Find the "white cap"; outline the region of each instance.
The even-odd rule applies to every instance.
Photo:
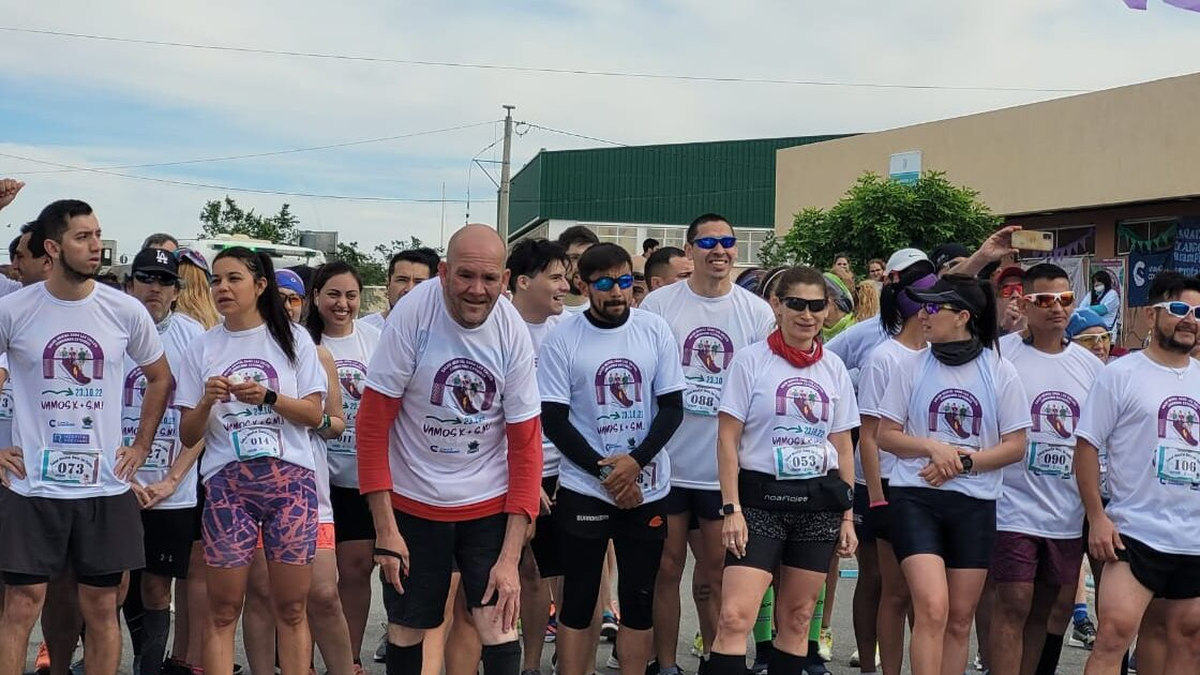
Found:
[[[921,250],[913,248],[899,249],[891,255],[886,264],[885,270],[885,274],[904,270],[918,262],[929,262],[927,255]]]

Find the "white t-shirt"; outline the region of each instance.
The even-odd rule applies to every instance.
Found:
[[[862,364],[858,388],[858,403],[861,414],[880,418],[879,406],[889,382],[900,372],[904,362],[922,356],[928,348],[914,351],[894,339],[889,339],[876,346]],[[880,448],[879,461],[881,478],[890,480],[897,459],[895,455]],[[857,483],[865,484],[860,452],[855,452],[855,474]]]
[[[191,318],[173,312],[164,322],[157,327],[172,374],[171,384],[167,407],[157,430],[151,451],[135,478],[144,486],[164,480],[183,448],[179,436],[180,412],[174,401],[178,374],[181,369],[185,355],[192,341],[205,332],[202,326]],[[123,444],[128,445],[133,442],[141,416],[142,398],[146,388],[145,377],[141,367],[126,356],[123,392],[122,424]],[[197,467],[193,467],[179,484],[175,492],[153,508],[157,509],[191,508],[197,504]]]
[[[482,325],[470,329],[460,326],[447,311],[441,279],[435,278],[415,286],[390,313],[375,354],[368,367],[367,386],[387,396],[402,399],[400,412],[389,433],[389,464],[395,494],[435,507],[468,506],[501,496],[508,491],[507,424],[523,423],[540,415],[533,351],[527,327],[512,302],[501,296]]]
[[[549,316],[546,321],[539,324],[526,322],[535,354],[535,367],[537,363],[537,355],[540,351],[541,346],[554,327],[563,320],[562,314]],[[542,474],[544,478],[558,475],[561,458],[561,454],[543,433],[542,437],[543,453],[543,470]]]
[[[814,365],[807,368],[797,368],[772,352],[765,341],[740,349],[730,366],[718,410],[745,423],[738,454],[740,468],[770,474],[779,479],[804,479],[822,476],[840,466],[837,451],[828,441],[829,435],[859,427],[860,415],[848,373],[837,355],[827,353]]]
[[[569,315],[584,313],[590,306],[589,302],[585,300],[585,301],[577,305],[572,305],[564,303],[564,314]]]
[[[15,396],[13,444],[22,448],[27,478],[10,477],[13,491],[20,495],[68,499],[119,495],[129,490],[129,484],[115,476],[116,452],[122,442],[121,425],[122,389],[126,353],[140,366],[150,365],[163,356],[163,346],[149,314],[138,300],[102,284],[95,284],[92,292],[80,301],[63,301],[51,295],[42,282],[0,297],[0,351],[7,351]]]
[[[326,442],[331,484],[341,487],[357,488],[359,484],[356,448],[356,419],[366,383],[367,366],[376,349],[380,339],[381,332],[362,320],[357,320],[350,335],[344,337],[322,336],[322,345],[326,347],[334,359],[342,396],[342,407],[346,428],[340,437]]]
[[[628,320],[619,327],[598,328],[584,315],[567,316],[546,339],[539,354],[538,381],[542,400],[570,406],[569,421],[587,442],[589,447],[603,457],[632,453],[643,441],[658,410],[657,396],[685,389],[677,348],[669,326],[660,316],[632,308]],[[646,503],[663,498],[669,492],[673,461],[665,451],[660,453],[643,468],[638,480]],[[598,478],[564,456],[560,466],[560,486],[614,504]]]
[[[13,411],[14,407],[11,376],[9,370],[7,354],[0,354],[0,368],[5,372],[5,380],[0,390],[0,449],[13,446],[12,437]]]
[[[1141,351],[1113,361],[1098,374],[1083,409],[1076,435],[1108,453],[1108,480],[1111,499],[1106,510],[1120,532],[1166,554],[1200,555],[1200,537],[1196,536],[1200,515],[1200,401],[1200,365],[1190,359],[1186,370],[1169,369],[1154,362]]]
[[[913,437],[934,438],[966,451],[975,452],[993,447],[999,443],[1002,435],[1030,427],[1029,403],[1014,366],[987,348],[975,361],[959,366],[947,366],[936,360],[930,351],[921,357],[902,361],[887,386],[878,407],[879,416],[903,424],[905,434]],[[897,458],[889,483],[894,487],[917,487],[955,491],[977,499],[996,500],[1001,492],[1001,471],[974,472],[961,475],[936,488],[925,482],[918,474],[928,463],[928,458]]]
[[[19,290],[23,288],[23,284],[6,276],[0,275],[0,297],[2,297]]]
[[[330,491],[330,471],[328,447],[328,441],[314,431],[310,431],[309,435],[312,445],[315,459],[314,472],[317,493],[318,509],[318,523],[322,524],[333,523],[334,519]]]
[[[1026,454],[1022,461],[1007,466],[1002,470],[1003,492],[997,503],[997,530],[1054,539],[1069,539],[1081,537],[1084,511],[1073,469],[1075,433],[1083,403],[1103,365],[1091,352],[1072,342],[1059,354],[1048,354],[1024,343],[1019,334],[1011,334],[1001,339],[1001,352],[1014,366],[1031,401],[1032,426],[1029,431]]]
[[[836,354],[850,371],[858,370],[864,367],[868,358],[877,346],[887,341],[890,337],[884,329],[882,323],[877,316],[867,320],[856,323],[840,333],[824,345],[824,351]]]
[[[290,324],[295,341],[296,364],[291,364],[264,324],[248,330],[232,331],[219,324],[194,340],[187,353],[177,384],[176,403],[181,408],[194,409],[203,397],[205,382],[214,376],[256,381],[281,395],[302,399],[314,393],[325,395],[327,391],[327,377],[309,333],[297,324]],[[201,477],[205,482],[228,463],[264,457],[274,457],[310,470],[316,466],[309,429],[285,419],[269,406],[255,406],[239,402],[231,397],[229,401],[215,403],[210,413],[204,438],[206,445],[201,462]]]
[[[670,327],[679,351],[685,380],[683,421],[665,449],[672,459],[671,484],[693,489],[719,490],[716,450],[717,414],[729,367],[736,352],[752,344],[765,340],[775,327],[775,316],[769,304],[743,288],[734,284],[729,293],[717,298],[702,297],[694,292],[686,280],[663,288],[646,297],[639,308],[663,317]]]
[[[365,325],[375,328],[379,331],[382,331],[386,318],[382,312],[378,312],[367,315],[357,320],[355,325],[360,326]]]

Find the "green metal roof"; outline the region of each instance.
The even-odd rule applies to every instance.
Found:
[[[545,218],[624,223],[685,224],[704,212],[717,212],[727,217],[734,225],[772,227],[774,219],[776,150],[839,138],[845,135],[815,136],[540,152],[512,177],[510,199],[510,230],[514,236]]]

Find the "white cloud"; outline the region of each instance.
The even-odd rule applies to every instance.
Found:
[[[8,25],[163,40],[404,58],[554,67],[839,81],[1098,88],[1178,74],[1191,57],[1190,41],[1200,16],[1182,11],[1131,12],[1118,0],[1026,0],[994,2],[951,0],[788,2],[544,2],[260,2],[164,3],[115,0],[105,3],[27,3],[3,20]],[[394,134],[500,117],[502,102],[518,105],[517,118],[632,144],[875,130],[1049,98],[1055,94],[834,88],[702,83],[440,68],[225,53],[2,33],[0,51],[13,97],[43,85],[106,92],[134,103],[195,111],[240,131],[240,139],[194,139],[186,129],[148,149],[115,147],[109,138],[81,135],[68,146],[35,146],[7,135],[9,152],[85,166],[250,152]],[[292,191],[437,197],[445,181],[449,197],[464,196],[469,158],[494,138],[492,128],[341,151],[329,151],[231,164],[227,181],[211,178],[222,166],[136,170],[146,175],[234,184],[254,167],[256,184]],[[19,206],[29,210],[70,193],[94,202],[106,226],[131,247],[148,231],[175,228],[187,234],[203,201],[221,193],[87,174],[33,175]],[[437,241],[441,209],[438,205],[362,203],[288,198],[307,227],[340,229],[344,238],[370,245],[411,234]],[[534,131],[514,142],[514,171],[541,148],[582,147],[588,142]],[[284,197],[235,195],[240,203],[273,212]],[[476,173],[471,185],[474,198],[494,199],[491,183]],[[494,203],[473,205],[472,219],[494,221]],[[39,169],[0,158],[0,172]],[[447,222],[462,223],[463,206],[447,205]]]

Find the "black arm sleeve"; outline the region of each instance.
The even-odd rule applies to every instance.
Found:
[[[657,397],[658,410],[645,437],[640,445],[630,454],[643,468],[653,460],[673,435],[683,419],[682,390],[662,395]]]
[[[543,401],[541,420],[544,434],[566,458],[588,473],[599,478],[599,462],[604,458],[588,445],[587,441],[569,421],[569,405]]]

